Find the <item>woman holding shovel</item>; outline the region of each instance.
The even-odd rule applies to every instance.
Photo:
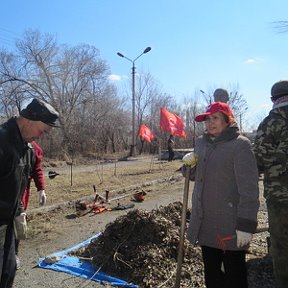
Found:
[[[197,139],[195,149],[197,160],[195,176],[195,183],[192,198],[192,208],[188,231],[188,238],[193,244],[197,243],[201,246],[204,266],[206,288],[248,288],[245,255],[257,225],[257,214],[259,207],[258,172],[255,158],[249,140],[240,134],[231,109],[226,103],[215,102],[210,105],[205,113],[196,116],[195,122],[205,122],[206,130],[202,136]]]

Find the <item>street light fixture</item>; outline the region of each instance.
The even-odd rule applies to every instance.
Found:
[[[135,124],[135,61],[144,54],[148,53],[151,49],[151,47],[147,47],[142,53],[133,60],[127,57],[126,56],[119,52],[117,52],[117,55],[121,57],[126,59],[132,63],[132,141],[130,153],[130,156],[135,156],[136,154],[135,147],[136,149]]]
[[[207,101],[207,96],[209,100],[209,104],[213,103],[212,102],[211,96],[207,94],[207,93],[202,90],[199,91],[204,95],[204,96]]]

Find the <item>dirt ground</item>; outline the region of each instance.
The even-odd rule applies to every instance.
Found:
[[[29,209],[29,235],[27,240],[21,241],[20,250],[21,267],[17,272],[14,287],[18,288],[59,287],[105,287],[100,284],[67,274],[37,267],[38,257],[44,257],[52,253],[69,248],[104,230],[106,225],[114,221],[118,216],[127,214],[131,209],[102,212],[95,215],[90,213],[81,217],[75,217],[75,200],[87,197],[94,198],[94,192],[92,188],[94,182],[100,195],[104,195],[104,191],[108,189],[110,199],[125,195],[129,195],[118,200],[111,201],[107,206],[112,207],[121,204],[134,203],[136,209],[152,210],[183,199],[184,180],[181,174],[175,170],[183,164],[178,160],[171,162],[162,162],[144,157],[127,161],[107,164],[103,166],[85,165],[74,166],[71,173],[71,165],[58,168],[45,167],[46,172],[52,169],[61,174],[52,180],[47,178],[47,186],[46,190],[49,198],[46,207],[37,208],[37,196],[32,197]],[[140,203],[131,201],[131,194],[142,189],[147,193],[144,201]],[[261,211],[266,209],[262,198]],[[84,174],[93,178],[84,180]],[[192,183],[191,181],[189,200],[191,196]],[[265,234],[262,241],[268,236]],[[71,175],[73,182],[71,186]]]
[[[109,199],[125,195],[129,196],[111,202],[110,207],[120,204],[134,203],[136,208],[148,210],[157,208],[161,205],[167,205],[172,202],[182,200],[184,183],[183,178],[176,170],[183,164],[179,161],[167,162],[152,161],[145,157],[117,163],[117,172],[115,177],[115,163],[107,164],[103,167],[94,165],[75,165],[72,172],[73,178],[73,184],[71,188],[71,167],[45,168],[46,175],[51,168],[61,174],[51,181],[47,176],[46,182],[46,190],[48,198],[46,207],[38,208],[36,192],[32,191],[31,200],[28,211],[29,221],[29,238],[20,242],[20,251],[21,267],[17,272],[14,287],[29,287],[33,288],[44,287],[86,287],[88,281],[88,287],[104,287],[102,285],[63,273],[37,267],[38,257],[44,257],[54,252],[69,248],[104,230],[106,225],[115,220],[118,216],[128,213],[129,209],[103,212],[96,215],[88,214],[82,217],[75,217],[75,208],[74,201],[88,197],[94,197],[94,192],[92,188],[92,183],[96,184],[97,190],[103,196],[106,189],[110,190]],[[136,203],[131,201],[131,194],[140,190],[147,192],[144,202]],[[105,173],[109,176],[109,181],[105,181]],[[102,169],[104,170],[102,182]],[[83,183],[81,187],[79,182]],[[86,178],[86,182],[82,179]]]

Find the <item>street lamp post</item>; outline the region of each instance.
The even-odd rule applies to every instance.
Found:
[[[136,149],[135,124],[135,61],[144,54],[148,53],[151,49],[151,47],[147,47],[142,53],[133,60],[127,57],[121,53],[119,52],[116,54],[119,56],[126,59],[132,63],[132,141],[130,153],[130,156],[135,156],[136,154]]]

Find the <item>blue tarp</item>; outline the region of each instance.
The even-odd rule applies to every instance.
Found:
[[[134,288],[138,288],[138,286],[134,284],[128,283],[127,282],[117,278],[109,276],[103,273],[99,272],[96,273],[95,269],[90,262],[86,261],[81,261],[78,257],[74,256],[69,256],[68,253],[77,249],[90,243],[91,239],[98,237],[100,234],[95,235],[88,239],[78,244],[71,248],[62,251],[56,252],[48,256],[59,256],[60,260],[57,261],[53,264],[48,264],[44,262],[45,258],[39,258],[38,263],[39,267],[53,270],[70,274],[87,279],[88,279],[105,284],[109,284],[113,286]]]

